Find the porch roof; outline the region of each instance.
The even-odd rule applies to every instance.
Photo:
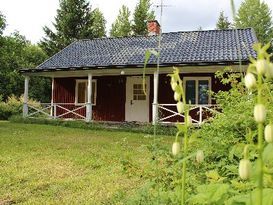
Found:
[[[160,66],[185,65],[204,65],[231,64],[238,63],[240,54],[242,62],[248,62],[249,56],[256,57],[256,53],[252,47],[257,40],[254,32],[252,28],[244,29],[213,30],[199,31],[171,32],[162,34],[162,47],[160,59]],[[90,40],[77,40],[59,52],[54,55],[34,69],[22,69],[21,72],[36,72],[60,70],[81,69],[119,68],[120,67],[142,67],[144,63],[145,53],[147,49],[157,49],[158,36],[129,36],[131,37],[107,38],[101,38]],[[147,64],[151,67],[156,66],[156,59],[153,55]],[[238,41],[235,39],[238,33]]]

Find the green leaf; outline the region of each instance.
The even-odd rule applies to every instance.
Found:
[[[159,53],[157,51],[153,50],[146,50],[145,53],[145,58],[143,72],[143,82],[142,80],[143,90],[144,94],[147,95],[146,90],[145,82],[145,78],[146,72],[147,64],[152,54],[156,56],[158,59]]]
[[[268,143],[264,149],[263,154],[263,158],[265,163],[270,165],[273,166],[273,153],[272,155],[273,151],[273,144],[271,143],[269,143],[269,145]]]
[[[263,205],[272,205],[273,203],[273,189],[267,188],[265,189],[263,189]],[[251,196],[251,203],[246,203],[249,204],[253,204],[253,205],[257,204],[257,203],[259,199],[259,191],[260,190],[256,189],[252,191]]]
[[[245,146],[245,144],[241,143],[237,143],[239,144],[234,145],[230,151],[229,154],[229,160],[233,160],[235,158],[233,157],[242,158],[242,154]]]
[[[187,128],[184,124],[178,123],[176,123],[176,126],[179,132],[184,133],[187,129]]]
[[[192,197],[191,197],[189,201],[193,204],[223,204],[227,197],[230,187],[228,184],[210,184],[208,185],[202,185],[197,187],[197,190],[198,194]]]
[[[219,182],[224,180],[225,178],[220,176],[216,170],[211,170],[207,172],[206,171],[206,175],[209,181],[212,182]]]

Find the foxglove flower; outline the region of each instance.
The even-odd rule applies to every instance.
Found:
[[[174,100],[176,101],[180,101],[181,95],[179,92],[174,92]]]
[[[257,73],[262,75],[266,73],[268,69],[268,65],[266,60],[264,59],[259,59],[258,61],[257,59],[256,65]]]
[[[273,78],[273,63],[270,63],[268,67],[268,69],[266,73],[267,77],[272,78]]]
[[[180,114],[184,112],[184,106],[183,102],[179,101],[178,103],[177,101],[177,110],[179,114],[180,112]]]
[[[174,142],[172,146],[172,153],[175,157],[178,153],[179,155],[180,149],[180,143],[178,142]]]
[[[249,89],[251,89],[255,87],[256,85],[256,80],[255,76],[251,73],[247,73],[245,77],[245,86]]]
[[[256,104],[254,108],[254,118],[257,123],[263,123],[265,121],[266,115],[266,110],[264,105],[262,104]]]
[[[264,135],[266,142],[271,143],[273,142],[273,124],[269,124],[265,127],[264,134]]]
[[[177,82],[173,81],[171,83],[171,87],[173,91],[175,91],[178,85]]]
[[[249,178],[250,176],[251,168],[251,164],[249,160],[247,159],[243,159],[240,161],[239,168],[239,175],[241,179],[245,180]]]

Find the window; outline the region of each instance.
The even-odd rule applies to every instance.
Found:
[[[87,102],[87,98],[88,96],[87,91],[88,81],[86,80],[76,80],[75,97],[75,103],[78,104],[83,104]],[[96,105],[97,87],[97,82],[96,80],[92,80],[92,92],[91,99],[92,105]]]
[[[146,100],[146,96],[143,91],[143,85],[141,84],[133,84],[133,100]],[[145,86],[146,88],[146,85]]]
[[[186,98],[187,103],[196,104],[210,104],[210,97],[208,92],[211,88],[211,78],[209,77],[184,77],[184,87]]]

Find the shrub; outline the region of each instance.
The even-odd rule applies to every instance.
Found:
[[[8,98],[6,101],[2,101],[2,97],[0,95],[0,120],[8,120],[11,116],[15,115],[19,115],[22,114],[23,104],[23,97],[18,98],[13,95],[9,97]],[[35,106],[39,106],[39,102],[37,102],[33,100],[30,99],[29,102],[30,104],[34,104]]]
[[[9,96],[6,102],[1,101],[0,104],[0,120],[6,120],[12,116],[13,115],[17,115],[21,113],[22,111],[22,103],[19,99],[14,96],[11,96],[10,98]]]

